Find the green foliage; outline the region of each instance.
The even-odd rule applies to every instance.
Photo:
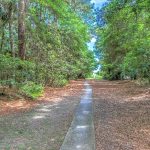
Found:
[[[149,85],[150,81],[148,78],[138,78],[140,79],[136,80],[136,83],[140,85],[144,85],[142,86],[146,85]]]
[[[43,87],[41,84],[36,84],[33,82],[29,81],[25,83],[21,86],[21,88],[20,89],[22,93],[23,94],[30,98],[35,99],[42,95],[43,93],[44,88]]]
[[[103,26],[100,26],[97,30],[98,39],[97,42],[96,47],[100,54],[102,59],[102,70],[104,73],[104,77],[108,79],[123,79],[127,78],[134,79],[140,78],[138,79],[146,78],[150,81],[150,44],[149,40],[150,32],[150,20],[149,7],[148,9],[149,4],[149,0],[139,1],[134,1],[129,0],[125,1],[119,0],[111,0],[106,6],[102,8],[101,12],[104,20]]]
[[[64,86],[69,82],[67,80],[63,78],[60,78],[58,79],[53,82],[53,86],[56,87],[60,87]]]
[[[7,86],[17,86],[23,82],[27,80],[31,80],[32,79],[34,75],[34,71],[35,65],[33,62],[20,60],[19,58],[14,58],[9,55],[4,55],[0,54],[0,70],[2,70],[1,74],[0,72],[0,77],[1,81],[0,84]]]
[[[41,0],[34,0],[28,1],[20,0],[25,2],[26,8],[26,13],[20,17],[25,24],[25,40],[23,44],[25,45],[25,56],[21,57],[19,54],[20,48],[18,51],[18,35],[19,31],[18,20],[19,20],[18,15],[20,11],[18,3],[21,1],[13,0],[14,1],[6,0],[2,0],[0,7],[0,11],[2,11],[0,18],[0,28],[1,26],[0,35],[0,84],[4,86],[14,87],[13,86],[21,87],[22,91],[27,95],[34,98],[40,91],[40,85],[57,86],[57,87],[62,86],[67,84],[69,79],[76,79],[80,77],[85,77],[89,75],[95,69],[96,63],[93,52],[88,50],[87,42],[89,42],[92,25],[94,18],[92,7],[90,1],[85,2],[81,0],[54,0],[56,1],[48,0],[47,1]],[[39,85],[39,91],[37,90]]]

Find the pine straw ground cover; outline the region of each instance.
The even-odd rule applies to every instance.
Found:
[[[8,101],[5,96],[0,102],[0,150],[59,150],[62,143],[73,118],[73,114],[82,94],[83,85],[83,81],[72,81],[69,85],[63,88],[45,88],[45,94],[37,101],[28,101],[20,99],[18,100]],[[149,87],[144,87],[138,86],[132,82],[128,81],[97,81],[91,80],[89,82],[93,89],[94,115],[95,128],[96,140],[96,150],[150,150],[150,91]]]
[[[90,81],[93,89],[94,113],[95,117],[94,121],[95,123],[96,145],[96,150],[150,150],[150,87],[142,87],[137,85],[130,81]]]
[[[75,109],[79,102],[82,94],[83,85],[83,81],[72,81],[69,85],[63,88],[45,88],[45,94],[39,100],[35,101],[22,100],[22,99],[7,101],[6,97],[0,101],[0,113],[1,111],[0,120],[0,150],[58,150],[63,142],[63,141],[72,121]]]
[[[77,80],[79,81],[70,81],[70,82],[67,86],[59,88],[56,88],[46,87],[44,91],[45,91],[42,97],[38,98],[37,100],[33,100],[22,97],[17,94],[16,93],[18,92],[12,89],[8,89],[7,92],[9,94],[5,95],[0,95],[0,115],[2,115],[19,112],[22,111],[28,111],[28,110],[33,108],[42,103],[61,101],[63,97],[68,96],[80,95],[81,89],[82,91],[84,81],[80,80],[81,81]]]

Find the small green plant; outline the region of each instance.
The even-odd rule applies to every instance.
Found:
[[[59,80],[55,80],[53,86],[56,87],[63,87],[64,86],[69,82],[65,79],[61,79]]]
[[[96,74],[95,79],[99,80],[103,80],[103,76],[101,75]]]
[[[22,93],[27,96],[33,99],[35,99],[42,95],[44,89],[42,85],[41,84],[37,84],[33,82],[31,82],[31,81],[26,83],[20,88]]]
[[[148,78],[141,78],[137,80],[136,79],[136,83],[140,85],[144,85],[142,86],[146,85],[150,85],[150,82]]]

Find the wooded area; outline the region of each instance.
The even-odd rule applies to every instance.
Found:
[[[75,149],[86,150],[150,150],[150,0],[0,0],[0,150],[71,150]]]
[[[122,79],[138,79],[146,81],[148,84],[150,81],[150,12],[150,0],[110,0],[100,9],[94,7],[90,0],[46,0],[0,0],[0,65],[0,85],[3,87],[16,87],[26,94],[34,98],[41,94],[45,85],[58,87],[66,84],[69,80],[74,79],[92,77],[93,69],[94,71],[99,64],[100,68],[99,73],[103,79],[115,80]],[[97,38],[96,45],[93,51],[88,49],[88,44],[93,36]],[[99,58],[98,64],[95,58]]]
[[[91,74],[95,67],[96,62],[94,58],[94,53],[88,49],[87,44],[90,40],[91,29],[93,20],[93,15],[92,4],[88,1],[77,0],[67,1],[57,0],[53,1],[49,0],[48,1],[42,0],[1,0],[0,7],[1,20],[0,22],[1,30],[0,35],[1,39],[0,44],[1,48],[0,53],[0,84],[4,86],[10,86],[8,87],[16,86],[20,88],[28,94],[28,89],[32,88],[36,91],[42,91],[42,87],[45,85],[54,86],[62,86],[66,84],[70,79],[85,78]]]
[[[96,46],[99,55],[100,52],[100,62],[102,66],[102,75],[107,79],[115,80],[116,79],[140,79],[145,80],[150,83],[150,0],[110,0],[108,4],[107,4],[101,9],[97,11],[97,19],[98,25],[97,34],[98,36]]]

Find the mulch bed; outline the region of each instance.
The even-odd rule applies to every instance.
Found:
[[[134,83],[130,81],[90,81],[93,88],[94,112],[95,118],[94,123],[95,121],[96,144],[96,150],[150,150],[150,87],[139,86]]]

